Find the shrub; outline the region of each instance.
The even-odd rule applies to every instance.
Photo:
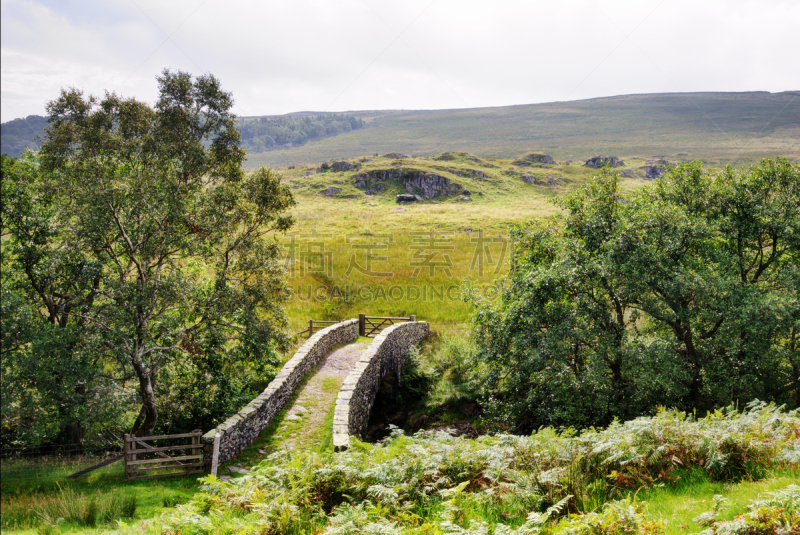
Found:
[[[800,407],[800,373],[797,338],[800,313],[800,202],[800,164],[780,158],[742,169],[705,170],[699,162],[678,165],[661,178],[629,195],[622,191],[618,175],[607,168],[567,198],[559,199],[564,218],[531,222],[512,228],[513,252],[499,301],[488,301],[476,291],[469,297],[478,307],[473,317],[479,380],[486,400],[485,414],[498,420],[498,427],[525,433],[545,425],[585,428],[654,413],[658,406],[704,411],[756,398]]]
[[[355,441],[349,451],[327,457],[310,451],[277,452],[263,460],[246,475],[226,483],[214,477],[205,477],[202,492],[178,510],[166,524],[180,533],[223,532],[236,526],[258,526],[265,533],[294,532],[313,525],[332,533],[392,533],[426,524],[432,532],[511,535],[563,533],[612,535],[619,533],[656,534],[663,526],[643,521],[641,506],[624,498],[641,487],[675,481],[675,470],[703,470],[714,477],[729,480],[760,477],[764,468],[785,462],[786,452],[799,448],[800,413],[756,401],[743,412],[731,407],[699,419],[674,410],[580,433],[543,428],[527,437],[503,434],[469,439],[440,432],[421,432],[409,437],[396,428],[384,443],[368,444]],[[622,499],[597,511],[598,505]]]

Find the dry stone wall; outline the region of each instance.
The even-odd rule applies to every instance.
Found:
[[[213,448],[214,436],[216,432],[220,432],[219,463],[235,458],[241,451],[255,440],[287,402],[306,373],[315,367],[335,346],[355,340],[358,336],[358,319],[344,321],[323,329],[310,337],[307,341],[284,366],[263,392],[237,413],[202,437],[205,464],[210,465]]]
[[[351,436],[359,436],[365,431],[373,404],[383,378],[387,373],[393,373],[397,380],[401,378],[405,352],[428,336],[430,328],[428,322],[406,322],[393,325],[378,334],[368,348],[362,353],[361,357],[345,380],[337,397],[334,415],[333,430],[333,443],[336,451],[341,451],[349,447]]]

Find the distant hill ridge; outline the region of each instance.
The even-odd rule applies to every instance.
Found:
[[[711,164],[751,163],[765,156],[781,156],[800,160],[800,90],[775,93],[758,92],[722,92],[639,94],[571,101],[497,107],[438,110],[368,110],[339,113],[299,112],[284,115],[243,118],[244,145],[248,151],[248,167],[253,168],[261,165],[282,166],[396,151],[421,156],[430,156],[449,151],[467,151],[480,157],[509,158],[534,150],[543,150],[558,160],[585,159],[600,154],[655,156],[704,160]],[[2,152],[14,155],[33,145],[36,126],[45,124],[42,117],[31,116],[2,124]],[[263,128],[311,125],[318,136],[285,137],[280,141]],[[251,134],[257,130],[265,130],[266,135]],[[276,140],[271,146],[269,136]]]
[[[351,115],[332,113],[298,113],[281,116],[240,117],[238,121],[239,127],[242,136],[242,146],[251,154],[284,147],[300,146],[311,140],[348,132],[361,128],[366,124],[363,118]],[[32,115],[22,119],[15,119],[0,126],[2,138],[1,153],[17,156],[27,149],[37,150],[40,146],[38,137],[43,135],[42,129],[48,124],[44,116]]]

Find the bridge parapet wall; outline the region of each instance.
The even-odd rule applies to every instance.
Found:
[[[240,452],[254,441],[286,404],[307,372],[314,368],[335,346],[355,340],[358,336],[358,319],[350,319],[323,329],[310,337],[284,366],[263,392],[237,413],[215,428],[202,436],[205,463],[210,465],[215,432],[220,432],[219,463],[235,458]]]
[[[351,436],[361,436],[366,429],[372,407],[384,376],[391,371],[399,382],[402,375],[405,352],[428,336],[430,328],[428,322],[405,322],[390,326],[377,335],[368,348],[362,353],[361,357],[343,383],[336,401],[333,426],[333,442],[336,452],[349,448]]]

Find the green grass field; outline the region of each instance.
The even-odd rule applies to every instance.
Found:
[[[316,173],[317,165],[279,169],[296,198],[294,234],[279,237],[287,257],[295,256],[287,277],[292,293],[287,309],[294,333],[305,329],[309,319],[331,320],[355,317],[360,313],[379,316],[407,316],[414,313],[442,332],[463,331],[470,314],[470,305],[462,300],[464,283],[474,283],[486,297],[496,296],[495,281],[506,272],[511,249],[509,226],[536,217],[547,217],[560,211],[552,201],[575,190],[597,171],[578,163],[559,162],[539,167],[513,167],[512,160],[484,159],[477,163],[471,155],[456,155],[441,159],[415,157],[398,160],[381,156],[349,160],[363,164],[360,170]],[[370,196],[354,185],[358,174],[397,167],[424,171],[446,177],[470,192],[469,201],[459,200],[463,195],[438,196],[424,202],[397,204],[395,196],[406,191],[397,181],[385,180],[386,190]],[[630,169],[636,177],[620,179],[623,191],[631,191],[647,183],[639,169],[647,162],[645,158],[626,158],[622,169]],[[536,177],[541,185],[529,184],[522,181],[518,173]],[[332,186],[341,190],[328,197],[323,192]],[[558,185],[549,185],[548,176],[558,178]],[[478,170],[486,177],[467,176]]]
[[[700,159],[711,165],[751,163],[768,156],[782,156],[792,159],[800,159],[800,92],[779,93],[757,92],[731,93],[685,93],[630,95],[575,101],[488,108],[419,111],[393,110],[349,113],[362,116],[368,123],[365,128],[312,142],[302,146],[249,154],[247,166],[251,168],[321,162],[332,158],[353,158],[361,155],[397,151],[420,156],[431,156],[448,151],[466,151],[484,158],[509,158],[533,150],[546,151],[558,160],[583,161],[598,154],[649,157],[661,156],[671,159]]]

